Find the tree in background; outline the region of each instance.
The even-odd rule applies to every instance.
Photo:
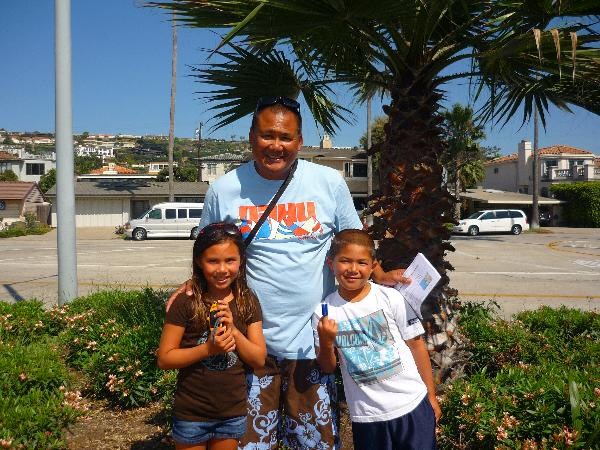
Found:
[[[51,170],[46,173],[47,174],[42,175],[39,182],[39,186],[42,192],[45,193],[52,187],[56,184],[56,169],[51,169]]]
[[[96,156],[84,156],[74,155],[74,169],[75,173],[79,175],[84,174],[90,173],[92,170],[100,168],[104,165],[101,158]]]
[[[388,122],[388,117],[384,116],[380,116],[375,118],[372,122],[371,127],[371,139],[373,145],[378,144],[382,144],[385,139],[385,131],[384,127]],[[366,132],[359,138],[359,146],[364,149],[368,151],[367,144],[367,134]]]
[[[18,177],[15,172],[10,169],[8,169],[1,173],[0,174],[0,181],[10,181],[10,182],[14,181],[18,181]]]
[[[215,112],[215,127],[224,126],[253,113],[258,95],[302,96],[312,115],[327,134],[335,134],[339,121],[352,122],[351,110],[331,100],[334,85],[349,89],[360,103],[379,90],[385,92],[390,103],[382,107],[389,119],[384,141],[368,150],[372,154],[380,153],[380,192],[369,204],[375,221],[369,232],[380,241],[379,254],[384,270],[404,267],[418,252],[422,252],[442,275],[423,312],[436,315],[435,323],[429,322],[429,346],[450,351],[452,324],[446,320],[452,313],[454,290],[450,289],[447,271],[453,267],[445,260],[445,251],[452,251],[445,222],[452,212],[453,198],[445,188],[440,158],[445,149],[440,102],[449,82],[462,79],[474,86],[475,97],[483,102],[482,120],[508,121],[521,110],[523,122],[529,119],[536,103],[543,121],[550,104],[567,110],[569,103],[600,114],[600,34],[592,26],[600,13],[598,0],[519,2],[500,0],[378,0],[278,0],[175,0],[152,3],[176,12],[188,26],[223,29],[227,35],[215,52],[220,56],[194,70],[199,80],[214,87],[206,96]],[[444,372],[447,363],[458,358],[438,352],[433,363]]]
[[[197,169],[195,166],[189,165],[178,166],[173,168],[174,178],[174,182],[192,182],[196,181],[197,177]],[[165,182],[169,181],[169,172],[168,167],[160,171],[156,176],[156,180],[160,182]]]
[[[452,186],[451,190],[455,198],[454,219],[460,219],[460,193],[485,178],[485,170],[483,164],[485,156],[483,151],[478,142],[486,137],[482,126],[476,124],[472,108],[468,106],[464,107],[456,103],[451,110],[443,112],[444,121],[442,125],[443,133],[447,144],[440,156],[440,162],[446,170],[447,185]]]

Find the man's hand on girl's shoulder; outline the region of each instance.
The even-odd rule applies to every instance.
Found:
[[[191,279],[189,279],[178,287],[171,295],[168,299],[165,306],[167,312],[169,310],[172,304],[179,295],[185,293],[189,297],[193,296],[193,292],[192,288],[193,284]]]

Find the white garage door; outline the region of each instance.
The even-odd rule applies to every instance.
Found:
[[[104,198],[102,199],[76,199],[76,227],[98,227],[122,225],[129,220],[129,199],[116,199]]]

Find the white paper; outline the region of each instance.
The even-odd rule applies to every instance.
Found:
[[[404,272],[404,276],[412,280],[410,284],[405,284],[399,283],[394,287],[402,294],[413,309],[420,319],[423,319],[421,313],[421,305],[436,284],[440,280],[441,276],[430,262],[422,253],[418,253],[415,258]]]

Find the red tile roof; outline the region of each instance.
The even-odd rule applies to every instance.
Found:
[[[564,145],[556,145],[552,146],[539,149],[539,155],[564,154],[573,154],[588,155],[592,155],[592,152],[584,150],[570,146]]]
[[[592,152],[565,145],[553,145],[555,146],[546,147],[539,149],[538,154],[541,155],[554,155],[567,154],[576,155],[593,155]],[[509,162],[518,160],[518,153],[515,153],[497,158],[486,162],[486,164],[492,164]]]
[[[518,157],[518,153],[513,153],[515,154],[511,154],[494,159],[490,161],[487,161],[486,164],[497,163],[502,163],[506,162],[517,161]]]
[[[17,156],[11,153],[4,151],[0,151],[0,160],[11,160],[9,161],[21,160]]]
[[[105,172],[110,170],[114,170],[115,171],[119,174],[137,174],[137,171],[127,168],[121,166],[115,165],[115,166],[109,169],[109,166],[103,166],[102,168],[96,169],[91,171],[90,174],[102,175]]]
[[[0,182],[0,199],[5,200],[21,200],[25,198],[32,191],[37,184],[33,182],[18,182]]]

